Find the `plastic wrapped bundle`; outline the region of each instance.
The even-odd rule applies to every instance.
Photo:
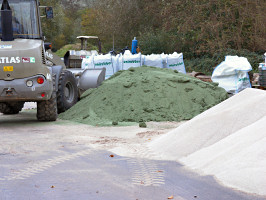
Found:
[[[224,88],[228,93],[232,93],[234,94],[239,92],[247,88],[251,88],[251,85],[249,77],[248,72],[252,70],[252,67],[247,59],[247,58],[235,56],[226,56],[225,60],[221,64],[216,67],[212,75],[212,81],[215,82],[219,83],[219,86]]]

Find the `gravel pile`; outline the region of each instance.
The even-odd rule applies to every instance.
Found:
[[[145,67],[134,68],[124,71],[120,71],[112,77],[104,82],[99,88],[89,90],[85,93],[80,101],[68,111],[60,115],[61,119],[94,125],[107,125],[116,124],[122,122],[172,121],[179,121],[192,119],[192,118],[224,100],[228,98],[225,90],[212,83],[203,82],[197,79],[177,72],[169,69],[165,69],[143,66]]]

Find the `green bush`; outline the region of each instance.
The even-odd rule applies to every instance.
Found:
[[[223,51],[217,52],[213,55],[212,56],[210,55],[202,56],[198,58],[186,59],[186,56],[184,56],[184,60],[187,72],[197,71],[198,72],[202,72],[208,75],[211,75],[216,66],[218,65],[225,60],[225,56],[229,55],[233,56],[235,55],[243,57],[246,57],[252,66],[253,68],[253,72],[258,72],[258,69],[259,63],[263,62],[264,57],[263,54],[255,53],[256,52],[251,52],[247,50],[241,50],[239,51],[231,49],[228,49]]]
[[[233,56],[238,55],[236,56],[246,57],[250,63],[253,68],[253,72],[258,72],[259,63],[263,62],[264,57],[262,52],[252,52],[248,50],[244,49],[240,50],[228,49],[217,50],[216,52],[212,53],[209,51],[204,53],[200,52],[195,53],[195,49],[191,48],[192,46],[181,39],[186,36],[175,33],[167,32],[160,30],[156,32],[148,31],[140,35],[139,40],[140,47],[144,55],[155,53],[154,54],[168,53],[179,52],[183,52],[186,69],[189,72],[195,71],[202,72],[208,75],[211,75],[216,66],[225,60],[225,56],[229,55]],[[196,44],[191,41],[196,49],[197,44]]]
[[[140,49],[143,51],[141,52],[146,55],[151,54],[172,53],[170,52],[173,51],[173,44],[171,38],[171,37],[168,33],[164,32],[155,32],[157,33],[151,32],[147,32],[143,34],[142,33],[140,37],[139,38]]]
[[[62,47],[61,49],[57,50],[55,54],[59,56],[60,57],[64,57],[65,53],[70,50],[80,50],[81,48],[81,44],[77,43],[75,44],[69,44]],[[98,52],[98,47],[92,45],[88,43],[88,49],[91,50],[97,50]]]
[[[204,57],[202,58],[197,58],[188,60],[184,59],[185,67],[186,65],[186,70],[187,72],[191,72],[193,71],[205,73],[207,75],[211,75],[214,69],[217,65],[217,64],[213,59]]]
[[[75,49],[74,45],[73,44],[69,44],[64,46],[63,47],[55,52],[55,54],[59,56],[60,57],[64,57],[65,53],[70,50],[79,50],[77,48]]]

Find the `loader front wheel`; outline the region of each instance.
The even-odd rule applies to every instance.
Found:
[[[58,88],[57,97],[57,101],[58,113],[60,113],[64,112],[70,108],[77,103],[78,99],[78,90],[76,80],[73,74],[69,71],[66,70],[62,72],[59,78]]]
[[[53,91],[52,95],[50,99],[45,101],[41,101],[37,102],[37,119],[40,121],[56,121],[58,116],[57,107],[57,99],[55,87],[55,81],[53,80],[54,85],[53,86]],[[55,79],[55,77],[52,78]]]
[[[4,114],[11,115],[13,114],[17,114],[21,111],[24,106],[24,102],[14,102],[10,103],[0,103],[0,112]]]

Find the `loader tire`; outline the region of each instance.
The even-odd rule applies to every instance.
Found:
[[[24,102],[14,102],[10,103],[0,103],[0,112],[4,114],[11,115],[13,114],[17,114],[21,111],[24,106]]]
[[[60,113],[64,112],[70,108],[77,103],[78,99],[78,90],[76,80],[74,76],[70,71],[64,70],[60,75],[59,79],[57,95],[57,103],[58,113]]]
[[[40,121],[56,121],[58,116],[57,107],[56,89],[55,88],[55,80],[54,82],[54,86],[52,95],[50,99],[50,100],[43,101],[37,102],[37,119]]]

